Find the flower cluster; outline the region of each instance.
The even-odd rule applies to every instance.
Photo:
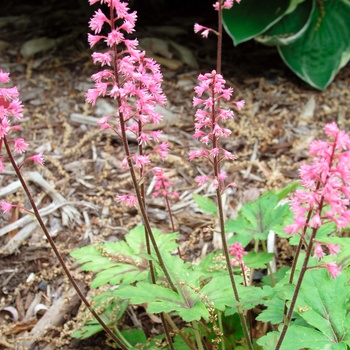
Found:
[[[133,33],[136,19],[136,12],[129,12],[128,4],[118,0],[102,0],[101,3],[107,4],[111,9],[111,18],[107,18],[100,9],[96,11],[89,23],[94,33],[87,36],[91,47],[95,46],[101,40],[105,42],[108,47],[107,52],[96,52],[92,53],[93,62],[109,67],[91,76],[95,86],[86,93],[86,101],[94,105],[99,96],[108,96],[117,101],[118,107],[117,114],[102,117],[98,123],[101,130],[111,129],[121,137],[127,132],[134,134],[140,145],[145,145],[152,141],[159,144],[161,131],[148,131],[143,128],[148,123],[160,124],[162,117],[155,109],[157,104],[164,105],[166,100],[161,87],[162,77],[159,66],[153,59],[145,57],[145,52],[137,49],[138,41],[126,39],[125,34]],[[142,168],[149,163],[148,155],[132,155],[124,160],[123,165],[127,166],[129,158],[133,161],[136,167]],[[152,152],[159,155],[163,159],[168,155],[168,145],[163,142],[153,148]],[[107,27],[108,34],[100,35],[103,25]],[[90,0],[91,5],[97,2],[97,0]]]
[[[3,162],[6,157],[1,155],[4,139],[9,143],[13,144],[14,153],[21,154],[26,152],[29,145],[25,141],[23,138],[7,139],[8,136],[11,131],[17,131],[21,128],[17,125],[11,125],[11,117],[18,121],[23,118],[23,108],[22,103],[19,99],[19,93],[17,87],[4,87],[0,88],[0,173],[4,172],[4,164]],[[19,165],[19,169],[26,162],[33,161],[41,165],[43,164],[43,159],[42,152],[38,154],[27,158]],[[10,80],[10,74],[5,72],[0,69],[0,83],[8,83]]]
[[[165,174],[164,170],[160,168],[157,167],[150,169],[154,172],[155,176],[156,183],[155,184],[155,191],[153,192],[153,196],[157,197],[159,196],[168,197],[169,195],[175,198],[179,198],[179,193],[174,191],[170,191],[169,193],[168,189],[173,185],[173,182],[169,181],[168,177]]]
[[[285,231],[293,235],[298,233],[303,239],[308,228],[312,230],[317,230],[320,226],[330,222],[334,223],[339,231],[346,227],[350,224],[350,212],[349,208],[350,200],[350,136],[343,131],[333,122],[328,124],[324,127],[325,134],[330,138],[330,141],[324,141],[316,140],[311,143],[309,147],[309,155],[313,157],[313,161],[310,165],[305,163],[300,166],[300,173],[302,189],[296,190],[290,203],[294,216],[294,222],[286,227]],[[319,259],[325,255],[321,245],[327,245],[330,254],[335,255],[339,252],[339,247],[336,245],[325,244],[316,240],[314,248],[314,256]],[[332,277],[334,274],[334,269],[332,269]]]
[[[225,87],[226,83],[221,74],[219,74],[214,70],[210,73],[200,74],[198,78],[200,84],[194,88],[196,95],[193,99],[193,107],[202,106],[195,112],[195,129],[194,138],[199,139],[203,144],[212,146],[210,150],[204,149],[190,151],[189,158],[191,161],[196,158],[206,158],[213,164],[218,164],[225,159],[235,159],[234,155],[223,148],[219,145],[220,138],[230,136],[231,131],[221,125],[222,121],[233,119],[234,114],[232,110],[219,107],[221,102],[230,100],[234,89]],[[213,179],[213,184],[215,188],[223,189],[235,185],[232,183],[225,187],[224,182],[226,175],[225,171],[221,171],[215,176],[199,176],[194,180],[200,185],[204,184],[207,180]],[[233,101],[239,110],[244,107],[244,101]]]
[[[241,243],[235,242],[237,243],[232,244],[230,254],[233,258],[231,262],[231,263],[233,266],[238,265],[242,265],[243,263],[243,256],[247,254],[247,253],[244,249]]]

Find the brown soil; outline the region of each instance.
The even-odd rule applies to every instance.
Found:
[[[99,131],[97,125],[74,122],[72,114],[97,117],[106,106],[101,104],[96,109],[85,103],[84,94],[91,85],[90,76],[99,69],[91,64],[90,51],[86,44],[87,16],[81,16],[82,8],[63,3],[55,4],[48,2],[30,5],[17,1],[9,5],[0,19],[0,36],[8,45],[0,46],[0,68],[11,73],[12,83],[18,86],[25,106],[25,118],[20,122],[22,129],[21,136],[29,142],[31,152],[43,151],[45,155],[45,167],[28,166],[23,172],[36,171],[81,213],[64,225],[62,210],[58,209],[46,217],[47,226],[65,259],[84,290],[88,293],[89,276],[83,275],[69,254],[72,249],[101,240],[119,240],[131,228],[140,223],[140,217],[135,210],[127,210],[115,201],[116,193],[126,193],[131,190],[128,173],[120,167],[123,157],[121,143],[116,137]],[[224,46],[223,73],[229,85],[234,86],[236,99],[246,99],[246,106],[241,112],[235,111],[235,120],[229,126],[233,131],[232,137],[224,142],[224,146],[237,155],[237,160],[224,166],[231,181],[238,186],[225,197],[226,216],[233,217],[245,202],[255,199],[263,190],[280,188],[297,179],[297,170],[301,161],[307,158],[307,147],[314,138],[322,135],[322,128],[326,122],[336,121],[342,129],[350,130],[349,98],[350,71],[348,66],[343,69],[325,92],[319,92],[309,87],[293,75],[281,62],[274,49],[248,43],[237,48],[232,47],[230,39],[225,37]],[[192,179],[201,171],[211,171],[204,162],[188,163],[188,150],[198,147],[192,137],[194,112],[191,103],[198,73],[212,70],[215,66],[215,41],[211,38],[205,40],[192,33],[193,22],[207,24],[214,19],[202,13],[186,12],[187,18],[178,9],[175,16],[167,16],[165,24],[158,18],[157,26],[166,24],[182,30],[177,34],[172,30],[163,34],[145,20],[136,30],[141,39],[155,37],[166,42],[172,40],[190,49],[199,67],[189,67],[172,47],[166,51],[173,55],[162,67],[164,78],[164,91],[168,98],[167,110],[171,112],[162,126],[171,148],[171,154],[161,166],[166,169],[180,195],[179,201],[175,204],[176,224],[179,229],[181,248],[185,258],[192,261],[201,257],[204,247],[209,251],[217,246],[212,234],[203,234],[201,228],[216,225],[212,218],[198,212],[190,196],[192,190],[197,189]],[[70,292],[70,287],[40,228],[35,228],[10,255],[6,248],[9,241],[19,233],[18,228],[0,236],[1,259],[0,271],[0,349],[13,349],[36,336],[31,331],[45,311],[41,309],[35,313],[32,308],[41,303],[48,313],[56,300]],[[77,299],[58,323],[41,334],[38,340],[26,349],[108,349],[103,334],[86,341],[71,340],[68,331],[74,327],[79,306]],[[65,39],[50,49],[26,58],[21,54],[22,45],[29,40],[44,36]],[[170,232],[162,201],[149,196],[147,200],[153,225]],[[43,194],[40,184],[30,183],[32,194],[41,209],[53,202],[48,192]],[[28,207],[28,201],[20,190],[5,197],[8,202],[16,202]],[[13,173],[8,166],[0,178],[0,189],[15,181]],[[0,215],[0,228],[26,215],[16,211],[11,217]],[[288,247],[281,241],[278,248],[280,265],[290,258]],[[2,26],[1,21],[11,15],[19,16]],[[212,195],[211,189],[204,188],[198,193]],[[179,65],[175,70],[169,67],[170,62]]]

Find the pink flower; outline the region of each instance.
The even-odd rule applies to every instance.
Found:
[[[98,9],[95,13],[91,19],[89,23],[90,28],[97,34],[101,32],[102,27],[104,23],[109,23],[109,21],[107,17],[105,16],[101,10],[102,9]]]
[[[130,207],[134,207],[133,206],[137,207],[138,203],[136,196],[129,194],[125,194],[127,195],[120,195],[116,196],[117,201],[123,205]]]
[[[3,116],[0,120],[0,138],[2,138],[8,134],[10,127],[9,118],[8,120],[7,116]]]
[[[10,73],[8,73],[2,72],[4,71],[0,69],[0,82],[3,83],[8,83],[10,79],[10,77],[9,79]]]
[[[40,153],[33,156],[27,158],[26,161],[32,160],[33,161],[36,163],[40,164],[38,165],[43,165],[44,161],[43,153],[41,151]]]
[[[96,46],[96,43],[100,41],[100,40],[105,38],[105,36],[95,35],[93,35],[89,33],[88,36],[88,42],[90,46],[91,49],[95,44]]]
[[[3,173],[5,169],[4,166],[3,161],[3,157],[0,156],[0,173]]]
[[[99,63],[101,63],[101,66],[107,65],[110,66],[111,64],[112,59],[111,54],[110,52],[100,53],[95,52],[92,54],[93,62],[94,64]]]
[[[327,248],[328,248],[330,254],[335,256],[336,255],[340,252],[340,249],[338,244],[329,244],[331,243],[327,244]]]
[[[314,250],[314,257],[319,260],[323,258],[325,256],[325,252],[324,254],[321,244],[318,242],[316,242]]]
[[[1,211],[2,209],[4,214],[9,214],[12,208],[16,206],[14,205],[9,203],[4,200],[2,200],[1,203]]]
[[[14,140],[14,147],[16,152],[20,154],[24,153],[27,149],[29,145],[25,142],[23,138],[19,138]]]
[[[200,186],[204,185],[207,180],[210,179],[210,176],[196,176],[195,181],[196,182],[197,182],[199,186]]]
[[[235,101],[236,107],[237,105],[238,110],[240,110],[244,107],[245,103],[245,100],[241,100],[239,101]]]
[[[341,268],[337,266],[336,262],[329,262],[331,263],[322,264],[318,266],[321,267],[327,268],[328,272],[333,279],[335,279],[341,272]]]
[[[148,156],[140,155],[134,155],[135,167],[139,168],[143,168],[144,167],[148,164],[150,163],[149,157]]]
[[[216,33],[216,31],[212,29],[201,25],[197,23],[194,26],[194,32],[196,33],[201,32],[201,36],[204,38],[207,38],[209,34],[209,32],[213,32]]]

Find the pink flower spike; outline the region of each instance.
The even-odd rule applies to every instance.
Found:
[[[40,165],[43,165],[44,161],[43,154],[41,151],[39,154],[32,156],[26,159],[26,161],[31,160]]]
[[[335,279],[341,272],[341,268],[337,266],[336,262],[332,262],[330,263],[326,263],[325,266],[324,265],[320,265],[320,267],[323,267],[327,268],[328,272],[333,279]]]
[[[9,203],[4,200],[2,200],[1,203],[1,211],[2,209],[4,214],[9,214],[12,208],[16,206],[14,205]]]
[[[127,194],[126,195],[122,195],[116,196],[117,201],[123,205],[130,207],[134,207],[133,206],[137,207],[138,203],[137,198],[135,195]]]

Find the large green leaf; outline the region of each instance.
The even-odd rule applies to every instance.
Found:
[[[93,288],[107,284],[116,285],[120,283],[129,284],[138,281],[146,279],[149,273],[148,260],[145,256],[146,248],[144,226],[138,226],[125,235],[125,241],[103,243],[96,245],[83,247],[72,252],[71,255],[82,265],[81,269],[85,271],[97,272],[96,276],[90,286]],[[160,250],[166,252],[173,251],[177,246],[176,240],[177,238],[177,233],[167,234],[163,234],[158,230],[152,230],[158,244]]]
[[[269,45],[288,45],[292,43],[302,36],[305,32],[310,24],[311,20],[311,15],[313,12],[315,6],[315,0],[308,0],[303,2],[296,7],[294,11],[288,14],[283,17],[275,24],[270,28],[262,34],[255,39],[262,44]]]
[[[231,9],[223,11],[223,24],[225,29],[232,39],[235,45],[239,44],[255,37],[265,31],[282,18],[286,12],[290,4],[290,0],[244,0],[239,5],[235,4]]]
[[[326,88],[334,78],[337,73],[350,59],[350,2],[347,0],[318,0],[317,5],[311,15],[311,22],[304,34],[292,44],[285,46],[279,46],[278,50],[285,64],[298,76],[312,86],[321,90]]]
[[[325,349],[336,350],[346,350],[350,343],[350,300],[349,271],[343,271],[336,279],[332,279],[325,268],[320,268],[316,269],[312,269],[306,272],[298,297],[292,323],[288,328],[281,350],[290,350],[306,348],[313,350]],[[290,289],[294,289],[293,286],[284,285],[276,295],[263,303],[268,307],[256,319],[266,322],[278,323],[282,321],[283,307],[283,301],[282,294]],[[258,344],[263,346],[264,350],[270,350],[274,349],[280,334],[279,332],[272,332],[258,340]],[[317,260],[312,258],[310,262],[312,266],[317,264]],[[290,300],[291,297],[290,290],[285,297]],[[278,330],[281,330],[281,324]]]
[[[193,298],[192,293],[182,293],[182,294],[175,292],[170,289],[165,287],[144,282],[140,282],[135,286],[129,286],[113,291],[114,295],[125,299],[129,299],[131,304],[147,304],[147,311],[151,313],[170,312],[177,312],[184,321],[189,322],[203,318],[208,321],[209,313],[205,305],[201,302],[199,298]]]
[[[306,327],[297,325],[290,325],[283,342],[279,350],[291,350],[302,349],[317,350],[326,349],[333,350],[333,347],[326,347],[325,345],[327,342],[327,338],[319,332],[311,328]],[[265,336],[259,339],[257,343],[262,346],[264,350],[274,350],[278,340],[280,332],[270,332]],[[342,349],[346,350],[346,347]]]
[[[237,242],[241,243],[245,248],[251,240],[261,239],[266,240],[270,230],[281,231],[284,226],[284,220],[290,215],[289,204],[282,205],[278,205],[278,197],[274,194],[269,193],[262,196],[256,201],[245,204],[239,214],[238,218],[234,220],[228,220],[225,224],[226,232],[233,232],[236,234],[227,242],[230,244]]]
[[[267,267],[265,266],[274,258],[274,254],[273,253],[259,252],[257,253],[253,251],[247,253],[247,255],[243,256],[243,261],[246,266],[250,268],[258,269],[262,269]]]
[[[306,273],[304,279],[297,302],[299,308],[295,311],[310,325],[317,329],[328,338],[329,344],[339,343],[346,341],[350,341],[350,286],[348,282],[349,276],[345,271],[334,280],[330,277],[326,269],[312,270]]]

